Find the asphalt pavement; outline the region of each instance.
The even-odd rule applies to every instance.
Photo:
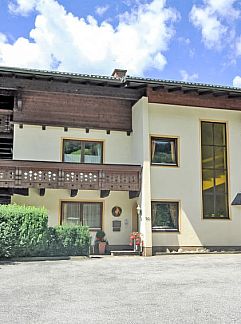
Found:
[[[96,323],[127,324],[154,323],[162,324],[169,323],[226,323],[241,323],[241,254],[237,255],[180,255],[158,256],[146,258],[142,257],[112,257],[55,261],[0,263],[0,323],[4,324],[65,323]]]

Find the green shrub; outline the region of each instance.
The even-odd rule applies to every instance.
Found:
[[[91,237],[87,226],[58,226],[54,228],[47,226],[48,218],[46,210],[42,208],[30,207],[14,205],[0,205],[0,258],[26,256],[55,256],[78,255],[88,255]]]
[[[43,238],[47,230],[47,226],[48,218],[46,210],[42,208],[38,208],[30,206],[6,205],[0,205],[0,257],[28,256],[32,255],[43,243]]]
[[[91,238],[89,232],[89,228],[85,226],[70,226],[64,225],[66,226],[56,226],[55,231],[56,235],[54,241],[51,242],[50,246],[50,250],[56,249],[60,255],[89,255],[89,247]]]

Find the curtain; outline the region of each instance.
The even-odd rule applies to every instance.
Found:
[[[84,203],[83,206],[83,225],[86,225],[90,227],[91,228],[101,228],[101,208],[100,204],[96,203]]]
[[[79,225],[80,223],[81,208],[80,204],[76,203],[64,203],[63,212],[63,224],[66,224]]]

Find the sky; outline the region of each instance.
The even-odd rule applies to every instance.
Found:
[[[191,82],[198,82],[219,85],[241,87],[241,0],[0,0],[0,66],[18,67],[53,70],[91,74],[110,75],[115,68],[127,69],[127,74],[131,76]]]

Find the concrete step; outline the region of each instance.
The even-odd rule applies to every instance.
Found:
[[[111,251],[111,256],[140,256],[140,251],[136,251],[127,250],[123,251]]]

